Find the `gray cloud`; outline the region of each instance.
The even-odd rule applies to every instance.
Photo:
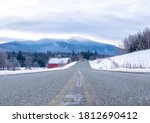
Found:
[[[105,2],[101,0],[92,0],[94,1],[88,0],[69,0],[71,1],[62,0],[61,3],[57,1],[49,0],[44,0],[42,3],[42,0],[31,0],[33,3],[28,3],[25,7],[24,3],[22,9],[19,5],[19,8],[15,6],[11,9],[15,11],[13,11],[11,15],[10,14],[6,15],[4,13],[0,19],[0,29],[15,30],[23,32],[38,33],[73,33],[91,35],[109,40],[123,40],[127,35],[131,33],[135,33],[145,28],[146,27],[150,26],[150,14],[149,10],[150,2],[149,0],[126,0],[125,2],[118,0],[106,0]],[[32,5],[34,2],[38,4]]]

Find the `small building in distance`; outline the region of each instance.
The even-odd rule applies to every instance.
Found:
[[[48,63],[47,67],[50,68],[60,67],[65,65],[71,63],[71,59],[67,57],[68,58],[50,58]]]

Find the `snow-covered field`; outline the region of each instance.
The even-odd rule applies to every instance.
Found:
[[[0,75],[6,75],[19,74],[31,73],[42,72],[50,71],[61,70],[69,68],[77,63],[78,62],[73,62],[71,63],[66,65],[62,67],[56,68],[46,69],[48,68],[35,68],[37,69],[32,68],[31,70],[29,69],[21,68],[20,70],[12,71],[4,70],[6,71],[0,71]]]
[[[104,59],[100,59],[92,61],[90,61],[91,68],[95,69],[108,70],[115,71],[119,71],[136,72],[150,72],[150,50],[142,50],[144,51],[140,51],[127,54],[113,57],[108,58]]]

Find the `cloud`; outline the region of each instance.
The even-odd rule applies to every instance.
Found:
[[[117,0],[60,0],[29,0],[31,1],[25,0],[1,0],[0,9],[0,30],[6,30],[24,33],[39,34],[44,36],[48,34],[51,35],[56,36],[60,34],[67,35],[84,35],[88,37],[95,37],[100,40],[100,39],[113,40],[123,40],[127,35],[131,33],[135,33],[143,29],[147,26],[150,26],[150,14],[149,10],[150,2],[149,0],[123,0],[125,1]],[[26,37],[21,37],[24,38]]]

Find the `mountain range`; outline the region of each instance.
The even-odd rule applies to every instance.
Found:
[[[35,41],[27,40],[19,41],[21,40],[16,40],[9,42],[1,44],[0,45],[0,50],[9,51],[18,51],[20,50],[26,52],[45,52],[49,51],[54,52],[71,52],[73,51],[77,53],[78,52],[84,51],[88,51],[95,52],[95,51],[100,54],[107,55],[115,55],[122,54],[123,51],[124,50],[113,45],[101,43],[95,42],[91,40],[87,39],[79,38],[61,39],[52,39],[44,38],[46,39],[42,39]]]

